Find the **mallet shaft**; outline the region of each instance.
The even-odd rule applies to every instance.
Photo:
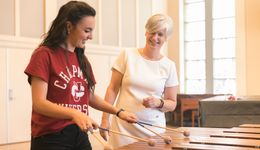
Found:
[[[146,142],[149,142],[149,140],[148,140],[134,136],[126,134],[116,131],[108,129],[107,129],[100,127],[99,128],[99,129],[110,132],[121,135],[129,137],[135,139]]]

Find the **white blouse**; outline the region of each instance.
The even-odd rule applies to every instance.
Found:
[[[121,52],[114,64],[113,68],[123,74],[122,84],[120,90],[118,98],[116,102],[116,108],[122,108],[128,111],[136,114],[140,121],[164,127],[166,126],[165,113],[157,109],[153,108],[145,108],[142,104],[144,98],[151,96],[158,98],[163,98],[164,90],[165,87],[172,87],[178,85],[178,79],[176,70],[175,63],[166,57],[164,57],[157,61],[148,60],[142,57],[137,49],[128,49]],[[130,124],[114,116],[111,123],[111,129],[127,134],[144,138],[147,138],[155,134],[137,124]],[[131,138],[118,135],[112,133],[109,140],[114,148],[128,144],[136,141]],[[147,127],[158,133],[163,133],[164,129],[148,126],[144,125]]]

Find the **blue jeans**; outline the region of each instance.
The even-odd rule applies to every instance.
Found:
[[[81,131],[81,130],[77,125],[73,124],[71,125],[69,125],[62,130],[58,132],[49,134],[34,138],[32,136],[31,141],[31,150],[92,150],[92,148],[88,138],[88,135]]]

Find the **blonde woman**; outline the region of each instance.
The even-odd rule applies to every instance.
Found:
[[[105,100],[111,104],[115,104],[116,107],[125,110],[130,111],[136,114],[140,121],[156,125],[166,126],[165,112],[174,110],[176,106],[176,101],[178,85],[178,79],[174,62],[161,54],[161,49],[172,33],[172,26],[173,24],[171,18],[162,14],[157,14],[150,17],[147,22],[145,27],[146,29],[146,42],[145,47],[132,49],[123,50],[118,57],[112,68],[112,75],[111,80],[106,92]],[[131,135],[146,138],[155,135],[137,124],[128,124],[114,117],[112,118],[110,124],[109,114],[103,113],[101,126],[105,128],[110,128]],[[135,142],[133,139],[110,133],[108,137],[108,132],[101,131],[100,132],[104,139],[108,140],[115,148],[121,146]],[[162,129],[154,128],[153,131],[160,133],[165,131]]]

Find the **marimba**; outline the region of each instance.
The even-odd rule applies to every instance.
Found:
[[[143,150],[147,149],[152,150],[175,150],[173,149],[179,150],[183,149],[188,150],[221,150],[219,149],[228,150],[255,150],[260,149],[260,130],[259,125],[251,125],[248,127],[241,125],[240,127],[228,128],[210,128],[188,127],[182,127],[176,129],[183,130],[190,130],[190,136],[188,137],[183,136],[183,134],[176,132],[171,132],[167,131],[164,135],[170,136],[172,139],[172,144],[166,144],[162,139],[157,136],[153,137],[156,141],[156,146],[150,146],[145,142],[137,142],[121,147],[115,150]]]

